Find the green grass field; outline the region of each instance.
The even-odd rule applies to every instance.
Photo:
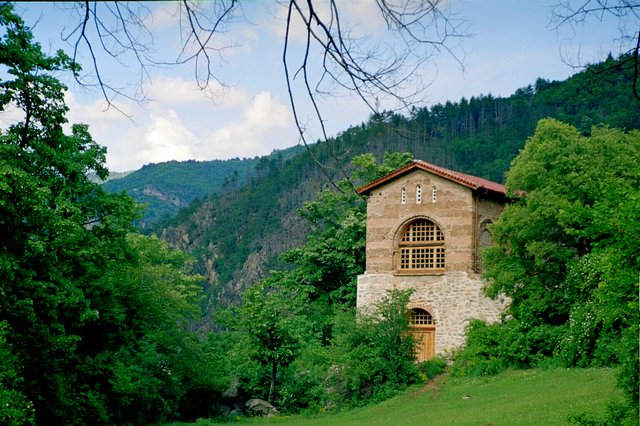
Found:
[[[445,425],[562,425],[571,424],[568,416],[588,412],[597,415],[604,413],[607,401],[622,400],[622,393],[615,388],[615,371],[610,369],[554,369],[542,370],[509,371],[494,377],[486,378],[445,378],[439,391],[430,390],[423,392],[420,386],[414,386],[403,394],[377,405],[340,413],[309,416],[284,416],[261,419],[247,419],[225,423],[236,425],[340,425],[385,426],[400,425],[404,426]],[[200,426],[215,424],[201,419],[196,424]]]

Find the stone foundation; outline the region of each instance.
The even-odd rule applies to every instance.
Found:
[[[387,295],[387,290],[396,289],[401,290],[414,289],[408,308],[423,308],[432,315],[436,326],[436,354],[440,356],[447,356],[454,350],[462,346],[465,342],[465,329],[470,320],[477,319],[491,323],[499,320],[502,313],[508,304],[508,300],[504,297],[494,300],[487,298],[482,291],[484,283],[478,275],[465,272],[449,272],[443,275],[397,275],[386,273],[378,273],[374,274],[366,273],[358,277],[357,296],[357,308],[362,309],[372,306]]]

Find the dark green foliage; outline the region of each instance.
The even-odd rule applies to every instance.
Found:
[[[287,413],[295,413],[303,411],[316,412],[338,408],[339,407],[328,403],[327,393],[331,391],[327,381],[332,371],[332,356],[330,346],[324,345],[315,337],[305,339],[305,344],[300,347],[299,355],[286,369],[282,370],[281,383],[276,402],[280,411]]]
[[[276,382],[279,368],[285,367],[295,359],[304,341],[313,338],[311,322],[304,313],[307,296],[305,287],[301,286],[295,288],[283,286],[281,274],[276,274],[261,283],[250,288],[243,293],[242,305],[237,308],[233,308],[227,315],[226,324],[231,330],[237,332],[236,345],[232,351],[242,357],[247,357],[256,362],[268,372],[269,390],[267,396],[269,403],[274,400],[276,389]],[[242,362],[236,362],[235,365],[242,365]]]
[[[306,219],[312,230],[303,246],[285,252],[280,258],[294,266],[291,279],[311,287],[313,300],[321,299],[321,303],[329,305],[337,303],[355,305],[356,287],[357,276],[364,272],[365,254],[365,202],[349,188],[347,182],[340,184],[345,191],[341,193],[327,190],[319,193],[315,201],[306,203],[304,208],[300,212],[301,216]]]
[[[377,312],[369,315],[355,313],[353,308],[345,309],[332,316],[331,341],[324,342],[314,331],[314,308],[298,294],[292,295],[292,291],[283,289],[266,294],[263,286],[256,286],[245,293],[245,305],[236,311],[237,317],[229,323],[234,324],[236,342],[230,354],[234,373],[241,377],[241,392],[247,397],[269,397],[281,412],[296,412],[306,409],[314,411],[343,409],[378,402],[391,396],[422,377],[432,378],[444,369],[443,361],[430,365],[421,375],[413,356],[413,340],[409,330],[406,304],[410,293],[397,291],[393,292],[376,306]],[[273,393],[273,367],[277,363],[277,385]],[[255,300],[252,295],[265,295],[265,300]],[[264,307],[262,311],[249,308]]]
[[[0,423],[7,425],[15,425],[34,424],[35,418],[33,404],[28,398],[22,390],[24,380],[21,374],[21,368],[17,356],[7,342],[6,335],[8,330],[7,324],[4,320],[0,325]]]
[[[622,365],[618,384],[626,393],[632,407],[638,408],[638,273],[640,263],[640,133],[595,126],[587,137],[573,127],[548,118],[539,122],[536,132],[513,163],[507,177],[507,190],[518,199],[507,207],[491,230],[496,246],[486,252],[486,276],[490,279],[489,294],[504,293],[512,299],[509,311],[513,318],[496,325],[471,324],[467,349],[459,357],[459,370],[478,373],[492,372],[507,367],[531,367],[551,362],[580,367]]]
[[[375,305],[375,309],[370,314],[356,313],[352,309],[336,315],[333,344],[331,348],[333,364],[330,368],[326,381],[329,388],[326,397],[330,406],[343,407],[357,406],[386,399],[408,384],[416,382],[419,376],[413,353],[413,336],[409,333],[408,314],[406,308],[411,292],[394,290],[389,292],[387,297]]]
[[[409,152],[384,152],[382,164],[378,164],[375,156],[370,153],[360,155],[353,158],[352,163],[354,169],[352,174],[352,178],[356,185],[364,185],[369,183],[392,172],[397,169],[402,167],[414,160],[413,154]]]
[[[101,393],[89,388],[103,399],[99,408],[105,412],[105,422],[145,424],[146,422],[194,415],[183,411],[182,405],[191,404],[186,398],[195,392],[205,390],[210,395],[204,410],[215,405],[222,389],[226,385],[222,371],[224,363],[219,357],[222,351],[217,351],[210,343],[203,343],[188,331],[188,322],[199,318],[200,312],[196,303],[201,297],[200,277],[187,274],[189,259],[182,253],[170,250],[165,243],[156,239],[133,234],[128,237],[137,257],[137,261],[111,266],[97,283],[99,291],[93,298],[93,307],[99,316],[84,327],[83,338],[76,351],[81,371],[87,376],[86,383],[100,384]]]
[[[417,365],[418,372],[421,380],[425,381],[425,382],[438,376],[446,372],[447,368],[447,361],[442,358],[434,358],[429,360],[420,362]]]
[[[235,373],[241,380],[241,389],[247,396],[267,398],[278,406],[281,411],[298,411],[302,409],[337,408],[363,404],[385,398],[416,379],[417,373],[413,358],[413,341],[408,335],[408,318],[405,307],[408,293],[395,292],[378,305],[376,315],[354,315],[356,277],[364,271],[365,201],[353,192],[353,188],[346,180],[339,183],[342,192],[326,190],[318,194],[315,201],[307,203],[300,213],[312,229],[304,245],[286,252],[282,257],[289,265],[244,292],[241,305],[218,315],[220,321],[232,330],[231,337],[236,342],[230,355]],[[382,164],[377,164],[371,155],[356,157],[357,173],[366,173],[375,178],[412,160],[408,154],[387,154]]]
[[[583,426],[636,426],[638,423],[638,419],[639,413],[634,407],[616,402],[608,402],[605,413],[602,417],[588,412],[586,413],[577,414],[570,416],[568,420],[572,423]]]
[[[535,366],[548,366],[554,363],[550,359],[558,345],[562,330],[554,327],[529,324],[513,319],[501,323],[488,325],[481,321],[471,321],[467,329],[467,345],[463,350],[456,354],[452,374],[460,376],[478,376],[495,375],[509,368],[527,368]]]
[[[22,120],[0,133],[0,316],[0,391],[2,423],[24,424],[145,424],[178,417],[186,395],[197,387],[217,396],[220,384],[217,354],[188,332],[188,320],[201,315],[196,304],[201,294],[200,277],[191,275],[191,258],[169,248],[165,242],[131,233],[138,209],[127,195],[109,194],[86,176],[93,172],[103,179],[108,173],[104,166],[105,150],[93,141],[85,125],[72,125],[70,135],[62,131],[65,120],[64,86],[52,76],[54,72],[69,70],[71,60],[61,51],[51,57],[44,54],[10,4],[3,2],[0,6],[0,65],[6,70],[0,83],[0,109],[16,107],[23,112]],[[203,362],[212,369],[202,374],[193,364]]]

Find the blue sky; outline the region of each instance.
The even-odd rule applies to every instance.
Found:
[[[216,59],[216,76],[229,87],[214,86],[208,94],[198,90],[194,82],[192,65],[151,69],[148,78],[141,83],[137,68],[125,57],[120,65],[104,58],[102,67],[105,77],[115,84],[128,85],[129,90],[144,89],[148,99],[144,104],[121,98],[115,104],[130,117],[112,109],[105,111],[105,102],[99,92],[83,89],[70,80],[67,100],[70,106],[69,121],[88,123],[95,140],[108,148],[107,165],[111,170],[122,171],[136,169],[147,163],[174,160],[208,160],[261,155],[299,143],[288,100],[282,65],[283,9],[275,3],[255,0],[242,3],[244,12],[222,36],[221,42],[233,46]],[[575,64],[600,61],[611,51],[614,55],[620,52],[618,21],[611,19],[591,19],[574,29],[566,26],[557,31],[552,30],[551,13],[556,0],[447,0],[442,4],[457,19],[461,19],[468,37],[452,40],[450,47],[463,64],[464,68],[446,52],[437,53],[421,70],[425,81],[431,82],[416,105],[421,106],[483,94],[506,97],[519,88],[534,83],[537,78],[564,79],[576,71],[565,62]],[[60,41],[60,33],[78,23],[78,18],[70,8],[50,3],[18,3],[16,7],[45,49],[70,48]],[[179,40],[178,22],[175,16],[176,2],[144,3],[150,13],[148,24],[155,37],[154,55],[170,60],[175,58]],[[347,93],[337,93],[320,99],[330,135],[367,120],[371,112],[362,102]],[[390,40],[374,15],[375,7],[373,0],[343,0],[345,19],[357,25],[357,31],[369,33],[373,39]],[[301,105],[302,119],[308,123],[309,141],[315,141],[321,136],[309,110]],[[0,126],[10,123],[12,119],[10,112],[0,119]],[[395,107],[388,99],[380,99],[381,108]],[[88,68],[86,57],[80,59]]]

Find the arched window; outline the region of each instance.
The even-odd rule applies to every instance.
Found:
[[[478,236],[476,252],[476,263],[475,268],[476,272],[480,273],[484,271],[482,254],[484,250],[492,245],[491,235],[488,227],[491,223],[491,220],[486,220],[481,223],[478,232]]]
[[[435,325],[432,317],[430,313],[423,309],[415,308],[410,311],[410,326],[431,326]]]
[[[445,258],[444,237],[439,227],[433,222],[427,219],[418,219],[407,225],[402,234],[399,243],[399,257],[398,270],[408,272],[443,272],[445,265]]]

